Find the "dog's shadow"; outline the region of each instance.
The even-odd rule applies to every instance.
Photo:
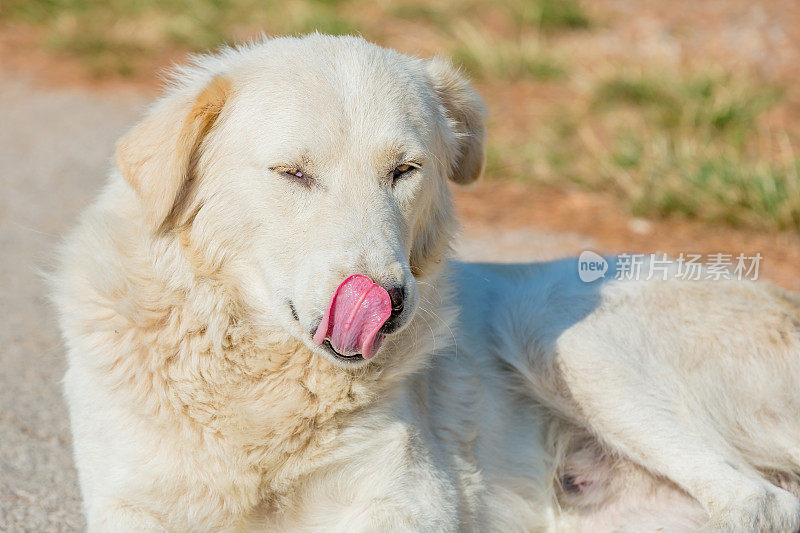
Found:
[[[598,255],[596,259],[605,262],[606,268],[602,275],[587,275],[581,264],[583,258],[571,257],[549,261],[526,263],[477,263],[453,261],[451,278],[454,284],[454,300],[459,308],[457,323],[460,346],[465,347],[484,346],[493,350],[499,359],[515,366],[523,362],[514,360],[512,353],[529,358],[523,364],[535,364],[538,354],[553,353],[559,338],[563,333],[593,313],[602,303],[601,292],[608,283],[615,280],[618,264],[617,257],[602,257]]]

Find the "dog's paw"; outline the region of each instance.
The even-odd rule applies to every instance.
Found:
[[[737,498],[712,515],[710,519],[700,531],[707,533],[742,533],[746,532],[771,533],[796,533],[800,531],[800,502],[791,493],[770,485],[766,485]]]

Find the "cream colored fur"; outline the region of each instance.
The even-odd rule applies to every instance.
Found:
[[[468,84],[446,61],[413,59],[357,39],[314,35],[299,39],[274,39],[202,57],[175,73],[174,82],[140,125],[123,138],[106,188],[65,242],[53,286],[70,363],[64,385],[71,415],[76,461],[90,531],[652,531],[656,530],[793,531],[800,525],[800,506],[794,496],[800,464],[800,307],[797,297],[762,284],[711,282],[579,282],[574,260],[532,265],[485,265],[445,262],[454,221],[447,179],[466,184],[479,177],[483,163],[483,107]],[[378,283],[405,286],[407,298],[402,330],[389,335],[373,361],[344,363],[313,343],[312,334],[337,284],[353,272],[369,275]],[[392,169],[411,160],[423,168],[392,182]],[[303,170],[304,180],[290,177],[286,170]]]

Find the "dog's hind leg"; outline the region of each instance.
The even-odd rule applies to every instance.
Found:
[[[529,288],[513,286],[492,320],[491,338],[496,357],[513,369],[512,380],[559,416],[588,431],[608,449],[655,474],[671,480],[698,501],[711,516],[706,530],[796,532],[800,527],[800,503],[792,494],[767,481],[768,472],[793,473],[797,464],[786,454],[788,446],[794,446],[800,433],[796,385],[800,372],[795,346],[800,346],[794,308],[783,308],[753,285],[637,284],[578,285],[541,271]]]
[[[582,422],[599,440],[611,449],[654,473],[670,479],[702,504],[710,515],[704,531],[746,532],[796,532],[800,527],[800,503],[792,494],[771,484],[738,459],[734,452],[726,453],[725,446],[705,432],[694,427],[689,416],[679,411],[673,395],[682,393],[659,387],[657,378],[644,376],[591,352],[580,353],[587,343],[582,343],[582,347],[557,355],[559,374]]]
[[[735,532],[797,532],[800,528],[800,503],[792,494],[768,482],[750,462],[698,413],[686,408],[696,392],[666,364],[662,364],[651,354],[624,352],[642,347],[641,343],[609,338],[604,334],[610,329],[593,324],[592,331],[576,329],[561,336],[553,352],[541,352],[530,358],[504,359],[521,373],[528,388],[541,401],[573,423],[588,430],[603,446],[651,472],[670,480],[699,502],[711,516],[704,531]]]

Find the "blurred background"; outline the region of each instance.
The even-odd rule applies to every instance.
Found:
[[[69,432],[58,383],[64,370],[63,352],[36,268],[47,268],[55,244],[103,183],[116,139],[135,122],[158,89],[160,71],[191,53],[253,38],[317,31],[336,34],[354,33],[386,46],[419,56],[448,55],[474,79],[490,110],[488,163],[485,180],[471,188],[454,191],[464,227],[455,249],[464,258],[500,260],[545,259],[583,251],[762,254],[761,277],[800,291],[800,3],[796,0],[504,0],[379,1],[361,0],[0,0],[0,178],[4,193],[0,198],[0,280],[5,306],[0,327],[0,493],[0,531],[81,530],[82,521],[69,448]]]
[[[333,34],[356,33],[385,46],[421,56],[447,54],[475,80],[491,111],[487,179],[476,194],[464,194],[462,214],[509,225],[541,224],[598,238],[602,249],[655,247],[673,253],[743,245],[738,230],[768,237],[747,244],[766,254],[765,267],[785,258],[769,249],[798,245],[796,240],[775,239],[781,233],[800,233],[800,86],[800,4],[795,0],[674,0],[667,2],[640,0],[526,0],[488,1],[253,0],[1,0],[2,65],[6,71],[36,72],[36,82],[104,91],[126,90],[155,91],[159,70],[191,53],[266,35],[298,34],[315,30]],[[619,217],[633,218],[632,223],[608,227]],[[710,233],[730,240],[705,242]],[[691,235],[688,241],[674,242],[685,231]],[[777,277],[791,286],[789,273]]]

